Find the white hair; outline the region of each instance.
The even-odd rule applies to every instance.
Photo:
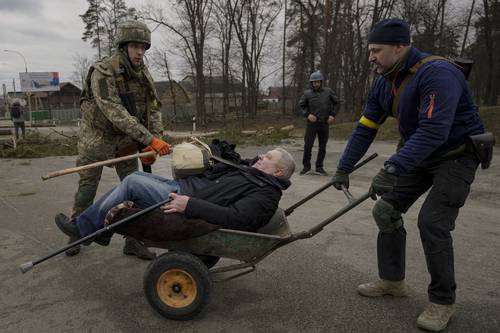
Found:
[[[281,170],[282,168],[283,176],[288,179],[291,177],[295,170],[295,162],[293,157],[289,152],[284,149],[280,147],[276,147],[275,150],[280,152],[281,153],[281,157],[279,161],[278,160],[277,165]]]

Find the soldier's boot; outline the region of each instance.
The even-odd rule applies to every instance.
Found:
[[[454,304],[448,305],[443,305],[430,302],[424,310],[420,315],[417,320],[417,326],[420,328],[431,331],[439,331],[444,330],[447,326],[449,322],[455,311]]]
[[[357,289],[359,294],[369,297],[378,297],[386,295],[390,295],[399,297],[403,297],[408,296],[408,289],[404,281],[405,280],[397,281],[390,281],[381,279],[379,280],[359,285]]]
[[[79,245],[77,245],[73,247],[66,250],[65,253],[66,256],[74,256],[79,254],[80,252],[81,246]],[[68,244],[70,244],[78,240],[80,238],[74,238],[70,237],[67,243]]]
[[[65,253],[66,256],[75,256],[79,254],[81,249],[81,245],[77,245],[73,247],[66,250]],[[78,210],[74,207],[73,206],[71,213],[71,218],[75,218],[82,210]],[[68,240],[67,244],[71,244],[81,238],[80,237],[72,236],[70,236]]]
[[[155,258],[156,256],[157,255],[153,252],[149,251],[147,247],[145,247],[142,243],[137,240],[136,239],[127,237],[126,239],[125,237],[125,244],[123,249],[123,253],[126,255],[134,255],[141,259],[146,260],[151,260]]]

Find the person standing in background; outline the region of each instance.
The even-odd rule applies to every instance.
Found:
[[[337,112],[336,107],[338,100],[333,90],[327,87],[323,87],[323,75],[319,70],[310,75],[309,83],[310,81],[311,88],[305,91],[299,102],[299,106],[303,116],[307,118],[307,123],[304,141],[303,168],[299,175],[303,175],[311,170],[311,152],[316,136],[318,137],[318,153],[316,161],[316,172],[322,175],[328,175],[324,169],[323,163],[326,153],[326,147],[329,136],[329,124],[332,123]]]

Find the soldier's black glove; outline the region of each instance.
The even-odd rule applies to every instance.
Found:
[[[378,195],[381,195],[388,192],[392,192],[394,188],[395,184],[397,180],[397,176],[393,173],[387,170],[389,168],[385,168],[380,170],[378,174],[373,178],[371,186],[371,192],[372,192]]]
[[[338,190],[342,190],[342,185],[344,185],[348,190],[349,186],[349,174],[346,172],[342,170],[337,170],[335,174],[333,176],[331,180],[332,183],[334,187]]]

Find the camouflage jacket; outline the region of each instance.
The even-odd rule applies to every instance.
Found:
[[[122,147],[137,142],[147,146],[152,141],[153,137],[161,135],[162,125],[159,99],[153,85],[153,79],[145,66],[139,72],[134,75],[127,73],[126,66],[122,65],[123,57],[118,54],[112,57],[106,57],[92,65],[86,79],[80,102],[82,117],[80,128],[78,148],[80,155],[98,155],[95,159],[113,158]]]

